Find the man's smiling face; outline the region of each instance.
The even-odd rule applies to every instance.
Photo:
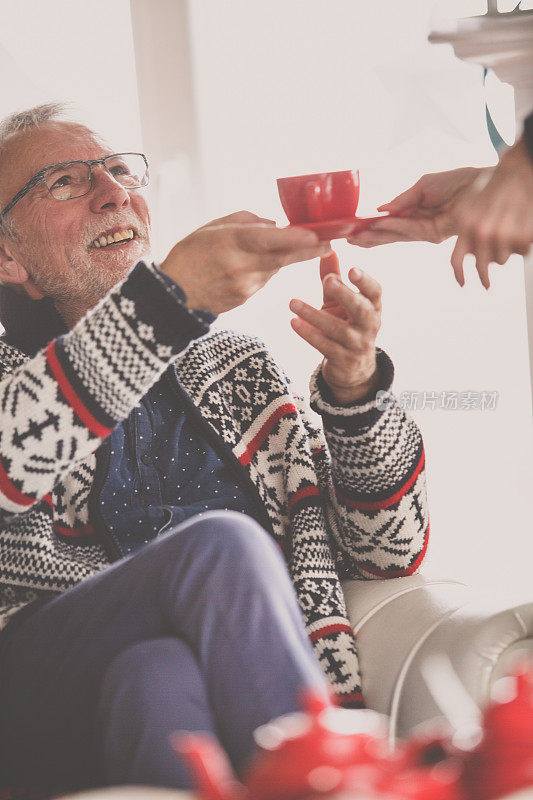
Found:
[[[27,272],[32,285],[43,295],[51,296],[61,312],[71,303],[80,310],[90,308],[120,280],[126,276],[135,263],[150,252],[150,222],[148,208],[141,189],[126,189],[116,181],[101,164],[93,167],[93,184],[90,192],[81,197],[64,201],[55,200],[41,181],[7,213],[17,237],[1,242],[13,261]],[[0,163],[0,208],[4,207],[34,174],[51,164],[72,160],[91,160],[105,157],[113,152],[88,129],[75,123],[60,121],[49,121],[38,127],[13,135],[3,148]],[[126,233],[127,240],[98,247],[95,240],[117,234]]]

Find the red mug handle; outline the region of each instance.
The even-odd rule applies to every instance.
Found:
[[[304,187],[304,200],[306,211],[307,219],[312,222],[317,222],[323,220],[322,189],[320,184],[314,181],[308,181]]]

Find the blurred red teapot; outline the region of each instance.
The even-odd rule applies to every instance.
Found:
[[[480,743],[466,758],[463,781],[465,792],[470,800],[491,800],[495,798],[506,797],[531,787],[527,794],[530,799],[533,795],[533,714],[533,673],[524,662],[513,675],[500,681],[500,691],[484,711],[482,722],[482,737]]]
[[[458,759],[448,758],[438,743],[424,739],[391,754],[387,742],[388,718],[369,710],[344,710],[309,691],[304,698],[304,712],[281,717],[256,730],[257,753],[249,767],[243,785],[237,781],[224,753],[213,739],[198,735],[186,735],[175,739],[175,746],[190,764],[203,800],[296,800],[307,798],[326,797],[330,800],[347,800],[383,797],[398,800],[462,800],[459,780],[462,766]],[[436,745],[439,758],[433,757]]]

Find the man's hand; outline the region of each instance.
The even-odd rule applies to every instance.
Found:
[[[277,228],[273,221],[264,219],[246,211],[241,211],[213,221],[195,231],[176,244],[159,268],[179,284],[186,294],[188,307],[202,309],[218,314],[239,306],[260,289],[284,266],[324,255],[330,251],[329,244],[319,243],[316,233],[300,228]]]
[[[476,268],[483,286],[488,289],[490,285],[488,268],[491,261],[503,265],[512,253],[527,254],[533,241],[533,161],[522,138],[503,155],[488,181],[483,187],[476,184],[463,196],[454,211],[457,220],[458,238],[451,260],[456,279],[460,285],[464,285],[463,261],[466,254],[473,253],[476,259]]]
[[[455,208],[471,185],[487,169],[462,168],[445,172],[424,175],[410,188],[391,201],[379,207],[377,211],[388,211],[392,216],[373,222],[370,228],[347,239],[351,243],[363,247],[369,247],[401,241],[424,241],[438,243],[457,233],[457,219],[455,213]]]
[[[338,257],[333,251],[320,260],[320,273],[323,284],[323,305],[319,311],[301,300],[291,299],[290,309],[299,316],[291,320],[292,327],[302,338],[318,350],[324,357],[322,364],[322,374],[339,404],[347,404],[359,400],[368,394],[376,384],[377,376],[375,341],[381,322],[381,287],[375,280],[358,269],[352,268],[349,273],[349,279],[360,291],[354,291],[342,282]]]

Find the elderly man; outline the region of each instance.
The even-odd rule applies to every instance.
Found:
[[[151,223],[142,190],[148,179],[146,159],[138,153],[116,154],[87,127],[62,119],[62,108],[50,104],[11,116],[0,126],[0,273],[5,337],[0,343],[0,425],[1,603],[5,627],[0,636],[2,769],[5,784],[55,791],[108,783],[144,783],[181,787],[191,785],[186,766],[170,751],[169,736],[175,730],[207,730],[219,738],[239,772],[253,752],[252,732],[258,725],[298,707],[302,686],[332,689],[348,708],[363,705],[355,644],[338,577],[385,578],[413,573],[424,557],[428,529],[421,434],[388,393],[394,372],[388,357],[374,346],[380,318],[380,288],[372,278],[354,270],[349,276],[359,293],[342,282],[336,257],[307,230],[282,229],[249,213],[235,214],[202,227],[178,243],[160,266],[147,264]],[[260,340],[209,328],[216,314],[244,303],[284,265],[320,256],[325,298],[322,310],[294,300],[295,330],[324,356],[311,381],[311,404],[322,416],[324,428],[319,430]]]

